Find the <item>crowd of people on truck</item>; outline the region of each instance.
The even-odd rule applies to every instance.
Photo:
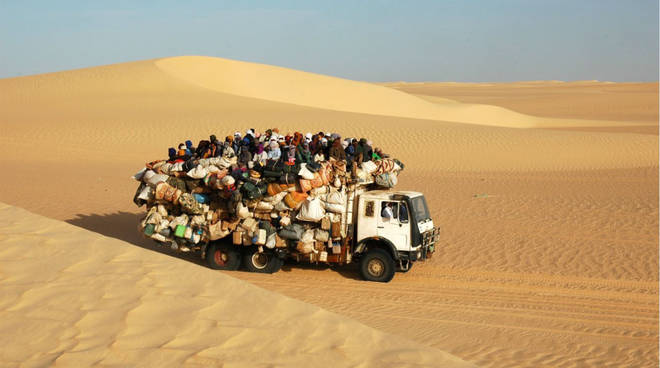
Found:
[[[174,163],[197,159],[217,157],[223,157],[230,159],[236,158],[237,167],[244,170],[251,169],[257,170],[268,165],[282,164],[291,166],[304,163],[311,166],[330,159],[346,161],[347,168],[361,167],[363,162],[390,157],[379,148],[372,148],[372,142],[366,139],[347,138],[343,139],[339,134],[319,132],[315,134],[309,133],[304,135],[299,132],[283,135],[276,128],[267,130],[263,133],[256,132],[255,129],[248,129],[244,135],[236,131],[233,136],[227,136],[224,140],[218,139],[215,135],[211,135],[208,140],[201,140],[195,148],[189,139],[183,143],[179,144],[178,149],[168,148],[169,163]]]

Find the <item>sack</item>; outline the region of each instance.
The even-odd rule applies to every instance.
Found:
[[[302,235],[300,240],[303,242],[309,242],[313,243],[314,241],[314,230],[310,229],[305,231],[304,231]]]
[[[331,234],[333,238],[340,238],[341,236],[341,222],[339,221],[335,222],[332,222],[331,227]]]
[[[287,246],[287,244],[285,240],[277,235],[276,233],[275,236],[275,247],[280,248],[286,248]]]
[[[266,230],[262,229],[258,229],[256,233],[256,240],[255,244],[260,245],[265,245],[267,239]]]
[[[325,212],[322,206],[319,198],[314,198],[308,197],[303,203],[297,216],[296,217],[297,219],[303,221],[318,222],[325,216]]]
[[[310,195],[315,196],[321,196],[330,192],[330,187],[328,186],[323,186],[321,187],[312,189],[310,192]]]
[[[299,181],[300,187],[300,191],[303,192],[308,192],[313,189],[313,186],[311,180],[304,179],[300,179]]]
[[[266,235],[269,236],[272,234],[274,234],[276,231],[275,227],[268,221],[260,221],[258,227],[260,228],[258,229],[263,229],[266,231]]]
[[[200,165],[196,167],[187,172],[187,176],[188,176],[195,179],[201,179],[205,177],[208,173],[208,170],[203,167]]]
[[[280,183],[287,184],[295,184],[296,180],[296,175],[292,173],[284,173],[280,178]]]
[[[236,209],[236,216],[237,214],[238,218],[243,219],[250,217],[250,212],[248,208],[241,202],[238,202]]]
[[[179,203],[182,210],[187,213],[190,214],[198,215],[203,213],[203,209],[200,203],[195,200],[193,196],[189,193],[182,193],[179,199]]]
[[[344,212],[346,208],[345,204],[334,204],[326,202],[323,202],[323,207],[326,211],[340,214]]]
[[[258,187],[254,184],[248,181],[243,184],[241,188],[241,192],[246,199],[252,200],[256,199],[261,198],[262,194]]]
[[[327,258],[328,254],[326,251],[323,251],[319,253],[319,261],[322,262],[327,262]]]
[[[280,220],[280,226],[287,226],[291,224],[291,218],[287,216],[283,216]]]
[[[299,224],[292,224],[287,226],[286,226],[281,229],[278,234],[281,238],[285,239],[294,240],[300,240],[303,234],[304,228]]]
[[[307,197],[308,196],[306,193],[296,192],[289,192],[284,198],[283,202],[290,208],[293,209],[297,209]]]
[[[311,181],[312,188],[318,188],[323,186],[323,181],[319,173],[314,173],[314,176],[312,180]]]
[[[222,228],[222,223],[223,222],[219,221],[217,222],[208,226],[209,239],[212,241],[217,240],[223,238],[229,234],[229,231],[223,231]]]
[[[223,220],[222,223],[222,230],[224,231],[228,230],[229,231],[233,231],[237,228],[240,223],[240,219],[238,218],[234,218],[236,219]]]
[[[233,158],[233,160],[229,159],[225,157],[220,157],[217,162],[214,162],[215,165],[221,168],[229,168],[232,164],[236,162],[236,158]]]
[[[378,166],[372,161],[364,161],[366,162],[362,162],[361,168],[367,173],[370,174],[374,172],[378,169]]]
[[[308,254],[312,252],[313,250],[314,242],[305,242],[299,241],[296,246],[296,250],[301,253],[304,254]]]
[[[268,235],[266,240],[265,244],[264,244],[267,248],[272,249],[276,247],[277,239],[277,234],[273,233],[269,235]]]
[[[144,175],[147,170],[146,168],[143,168],[131,177],[138,182],[142,181],[142,179]]]
[[[329,217],[328,216],[324,216],[321,221],[321,229],[326,231],[331,229],[331,222]]]
[[[263,201],[258,202],[257,207],[256,205],[256,210],[261,211],[269,211],[273,210],[273,204],[266,202],[262,200]]]
[[[395,161],[389,158],[385,158],[380,160],[375,161],[375,163],[377,167],[378,168],[371,173],[371,174],[375,176],[385,173],[388,173],[394,171],[395,165],[397,165]]]
[[[340,254],[341,252],[341,246],[339,245],[334,245],[333,243],[332,248],[332,253],[335,254]]]
[[[154,196],[154,192],[151,186],[144,186],[144,187],[137,197],[137,198],[142,200],[147,201],[153,198]]]
[[[244,229],[247,234],[251,236],[255,233],[258,228],[258,221],[253,218],[247,218],[241,223],[240,227]]]
[[[298,173],[299,176],[306,180],[310,180],[314,179],[314,175],[306,166],[306,164],[301,164],[301,168],[299,172]]]
[[[282,192],[282,188],[279,184],[275,183],[270,183],[272,184],[268,184],[267,191],[268,195],[270,196],[274,196]]]
[[[147,184],[153,187],[155,187],[161,182],[166,182],[169,177],[168,175],[162,174],[157,174],[152,171],[148,171],[144,174],[143,178],[145,178]],[[149,174],[152,173],[154,174]]]
[[[330,235],[327,231],[320,229],[315,229],[314,232],[314,239],[321,242],[327,242],[329,239]]]
[[[392,172],[387,172],[376,176],[375,181],[376,184],[383,187],[391,188],[395,186],[397,184],[398,180],[396,174]]]
[[[325,202],[332,204],[338,204],[345,205],[347,200],[346,195],[342,190],[342,192],[338,191],[331,191],[325,198]]]

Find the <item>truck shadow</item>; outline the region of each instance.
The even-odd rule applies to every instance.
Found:
[[[129,212],[120,212],[108,214],[77,214],[75,218],[66,220],[65,222],[105,236],[121,240],[144,249],[167,255],[173,257],[206,267],[204,262],[197,253],[183,253],[174,251],[165,246],[159,246],[156,242],[141,235],[137,228],[140,220],[143,215]],[[331,267],[327,265],[319,265],[300,263],[293,261],[287,261],[280,271],[289,272],[294,268],[306,270],[310,272],[317,271],[322,271],[331,268],[338,274],[349,279],[361,280],[361,279],[354,264],[340,267]]]

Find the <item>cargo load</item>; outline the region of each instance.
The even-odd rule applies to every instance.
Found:
[[[370,140],[344,140],[337,134],[280,135],[275,128],[260,134],[251,129],[243,136],[237,132],[221,141],[212,136],[193,147],[190,141],[168,150],[169,159],[150,161],[133,178],[140,182],[134,197],[134,204],[146,207],[146,213],[138,225],[142,233],[160,244],[182,252],[200,252],[211,268],[232,270],[244,265],[248,271],[270,273],[278,271],[286,258],[301,262],[347,264],[369,253],[378,256],[360,271],[367,280],[389,281],[396,270],[407,271],[415,260],[424,259],[433,253],[437,229],[427,225],[430,220],[423,194],[401,194],[392,191],[404,166],[399,160],[382,155],[374,155]],[[361,221],[357,213],[364,193],[377,193],[382,198],[377,209],[372,201],[363,205],[373,207],[363,209],[365,218]],[[360,236],[356,230],[360,221],[365,229],[372,218],[378,218],[378,223],[369,224],[373,229]],[[399,239],[400,235],[377,231],[389,227],[391,231],[401,230],[409,239]],[[414,224],[407,220],[412,216],[421,220]],[[402,229],[391,227],[394,222]],[[396,214],[390,209],[396,205]]]

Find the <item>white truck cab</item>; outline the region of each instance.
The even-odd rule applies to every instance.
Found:
[[[360,259],[360,271],[365,279],[373,281],[389,281],[395,273],[389,269],[394,268],[400,271],[407,272],[415,261],[427,259],[434,251],[434,244],[440,229],[434,228],[423,193],[408,191],[397,191],[377,190],[360,192],[355,215],[356,219],[355,240],[356,245],[354,255]]]

